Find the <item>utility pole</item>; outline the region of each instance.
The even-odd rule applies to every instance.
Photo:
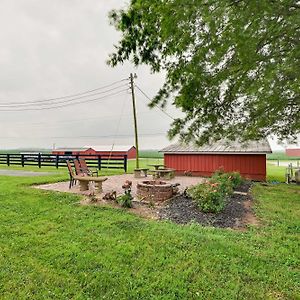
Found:
[[[135,73],[134,76],[131,72],[130,77],[130,85],[132,97],[133,110],[134,122],[135,139],[136,155],[136,169],[139,169],[139,154],[138,137],[137,121],[136,108],[135,100],[134,85],[134,79],[138,78],[137,77]]]

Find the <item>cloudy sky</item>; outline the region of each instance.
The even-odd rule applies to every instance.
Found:
[[[128,1],[120,0],[42,0],[0,0],[0,7],[0,118],[0,149],[35,147],[52,148],[54,143],[57,147],[76,147],[85,145],[106,144],[134,144],[131,96],[127,90],[126,81],[120,81],[129,77],[130,72],[136,72],[138,76],[136,83],[151,98],[162,84],[164,78],[162,74],[151,75],[147,67],[136,69],[129,64],[112,69],[106,63],[108,56],[113,50],[120,37],[113,27],[109,25],[108,14],[111,9],[124,7]],[[169,144],[166,135],[171,119],[157,109],[150,110],[146,105],[148,100],[136,90],[140,146],[145,149],[157,149]],[[102,97],[95,101],[52,109],[49,109],[43,100],[76,94],[109,85],[114,82],[119,82],[108,88],[99,90],[97,95],[79,99],[74,102]],[[32,111],[22,104],[31,101],[41,101],[29,107],[37,109]],[[179,115],[173,107],[167,107],[168,113],[174,117]],[[55,104],[66,100],[69,105],[71,97],[50,101]],[[110,93],[111,97],[101,98]]]
[[[42,100],[80,93],[81,92],[95,89],[129,77],[130,71],[138,74],[136,82],[143,91],[152,98],[163,82],[163,75],[151,75],[147,67],[136,69],[128,64],[113,69],[105,64],[120,36],[109,23],[108,12],[114,8],[120,8],[126,5],[126,1],[120,0],[72,0],[0,0],[0,43],[0,116],[1,120],[0,137],[0,149],[27,147],[42,147],[51,148],[54,143],[56,147],[73,146],[81,146],[89,144],[130,144],[134,143],[131,96],[126,90],[128,86],[126,80],[100,91],[98,98],[111,94],[119,94],[87,103],[47,110],[48,106],[40,105],[29,106],[43,110],[29,111],[21,102]],[[136,90],[139,132],[141,148],[159,148],[168,144],[166,135],[171,119],[157,109],[151,110],[146,105],[148,100]],[[168,108],[170,114],[176,115],[176,110]],[[8,108],[7,103],[20,103]]]

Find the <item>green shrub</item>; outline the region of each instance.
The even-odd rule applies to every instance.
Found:
[[[235,172],[228,173],[224,173],[221,169],[214,173],[214,174],[210,180],[202,184],[197,185],[187,190],[188,195],[194,200],[199,208],[204,212],[208,212],[217,213],[223,210],[225,206],[225,201],[226,197],[232,195],[235,188],[242,183],[242,178],[239,173]]]
[[[188,195],[195,201],[197,205],[203,212],[208,213],[208,212],[217,213],[223,210],[225,205],[225,199],[224,194],[221,189],[221,185],[217,183],[213,183],[207,182],[206,183],[200,184],[193,187],[187,190]]]
[[[226,173],[224,172],[216,171],[212,177],[212,179],[219,181],[225,181],[225,180],[229,181],[232,185],[233,190],[235,188],[241,184],[242,184],[243,180],[243,179],[239,173],[237,172],[230,172]]]
[[[132,197],[130,193],[128,193],[121,195],[116,198],[116,202],[121,206],[125,208],[131,208],[132,206]]]
[[[212,177],[217,176],[219,176],[225,173],[225,172],[222,166],[221,168],[217,169],[214,173]]]
[[[220,176],[216,178],[212,178],[208,181],[212,184],[217,184],[218,186],[218,190],[224,195],[228,195],[233,193],[233,186],[232,182],[225,177],[221,176]]]

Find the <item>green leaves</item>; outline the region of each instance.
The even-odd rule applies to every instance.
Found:
[[[117,29],[122,32],[122,38],[109,60],[110,65],[114,66],[130,59],[135,65],[146,64],[150,66],[153,72],[166,71],[166,82],[153,100],[153,104],[165,105],[166,101],[175,95],[171,101],[186,114],[184,119],[174,121],[169,133],[170,137],[180,136],[184,141],[195,140],[200,144],[212,139],[228,138],[259,139],[275,133],[281,139],[295,137],[300,131],[299,115],[300,111],[300,84],[299,80],[300,68],[300,6],[297,1],[287,0],[274,1],[264,0],[245,1],[211,0],[176,0],[170,1],[132,0],[126,11],[113,11],[110,17]]]
[[[225,208],[226,204],[226,197],[231,196],[233,193],[234,189],[238,187],[243,181],[241,175],[237,172],[233,172],[225,173],[221,170],[215,172],[211,178],[207,181],[203,183],[190,187],[187,191],[188,195],[195,201],[197,205],[203,212],[208,213],[219,213]]]

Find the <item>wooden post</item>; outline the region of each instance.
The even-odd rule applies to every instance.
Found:
[[[41,153],[39,153],[38,156],[38,167],[41,168]]]
[[[127,155],[124,155],[124,168],[126,174],[127,172]]]
[[[56,158],[55,164],[57,169],[58,169],[59,165],[59,156],[57,153]]]
[[[21,154],[21,164],[23,168],[24,166],[24,154]]]
[[[138,136],[137,123],[136,106],[135,101],[134,84],[134,78],[136,78],[136,74],[135,77],[131,72],[130,77],[130,83],[132,98],[133,110],[134,122],[135,138],[136,156],[136,167],[138,170],[139,166],[139,153]]]
[[[98,155],[98,170],[101,170],[101,155]]]
[[[10,154],[7,154],[7,166],[10,166]]]

